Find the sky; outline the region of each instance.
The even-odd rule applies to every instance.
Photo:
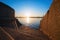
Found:
[[[38,17],[44,16],[49,9],[51,4],[52,4],[52,0],[0,0],[0,2],[2,2],[8,5],[14,9],[15,9],[15,16],[19,16],[17,17],[24,16],[35,16],[33,17],[38,16],[40,16]]]

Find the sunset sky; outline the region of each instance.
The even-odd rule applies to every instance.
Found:
[[[52,0],[0,0],[0,2],[2,2],[10,6],[15,9],[15,15],[18,16],[44,16],[47,11],[49,8],[52,2]]]

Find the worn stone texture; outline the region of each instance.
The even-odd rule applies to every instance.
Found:
[[[10,26],[10,27],[14,26],[15,20],[14,22],[15,18],[15,10],[9,6],[1,2],[0,3],[0,26],[6,26],[6,27]]]
[[[20,40],[20,35],[21,35],[18,31],[18,26],[19,26],[23,25],[19,23],[19,22],[15,17],[15,10],[9,6],[1,2],[0,3],[0,40]]]
[[[50,8],[46,14],[41,21],[40,27],[40,31],[41,30],[47,35],[51,38],[53,39],[51,40],[60,40],[60,0],[53,0],[53,2]]]
[[[2,18],[6,18],[6,17],[10,18],[14,18],[15,16],[15,10],[9,6],[1,2],[0,3],[0,20]]]

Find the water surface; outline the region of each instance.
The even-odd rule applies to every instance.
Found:
[[[40,24],[40,20],[43,18],[17,18],[21,24],[22,23],[24,25],[29,26],[31,28],[38,29]]]

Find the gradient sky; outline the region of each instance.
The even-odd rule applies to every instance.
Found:
[[[30,14],[32,16],[44,16],[49,8],[52,2],[52,0],[0,0],[0,2],[2,2],[10,6],[14,9],[15,9],[15,15],[18,16],[25,16],[26,14]]]

